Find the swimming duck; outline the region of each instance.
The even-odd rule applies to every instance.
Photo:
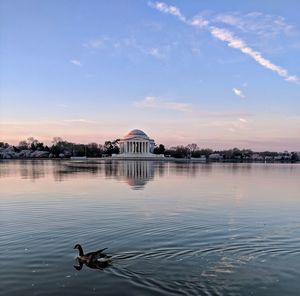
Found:
[[[98,263],[96,262],[103,263],[109,263],[111,260],[111,256],[109,256],[106,254],[102,252],[108,248],[105,248],[97,251],[84,254],[82,246],[80,244],[76,244],[74,247],[74,249],[78,249],[79,253],[78,259],[82,262],[85,263]]]

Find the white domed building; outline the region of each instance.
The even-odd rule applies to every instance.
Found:
[[[124,138],[119,141],[120,152],[119,154],[114,156],[121,157],[157,157],[153,153],[154,148],[155,144],[154,140],[148,137],[146,133],[141,130],[137,129],[133,129],[135,130],[130,131]]]

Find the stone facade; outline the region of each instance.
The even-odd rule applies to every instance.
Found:
[[[136,129],[135,129],[130,132],[122,139],[119,141],[120,151],[119,157],[152,157],[156,156],[153,153],[154,148],[155,144],[154,140],[149,138],[143,131]]]

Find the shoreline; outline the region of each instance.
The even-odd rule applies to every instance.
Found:
[[[69,163],[80,164],[80,163],[84,164],[99,164],[107,162],[131,161],[141,161],[162,162],[185,163],[196,163],[207,164],[220,163],[241,164],[239,163],[250,164],[254,163],[261,164],[300,164],[300,161],[293,162],[291,161],[266,161],[232,160],[213,161],[209,160],[204,161],[196,158],[192,158],[188,159],[184,158],[175,158],[167,157],[163,158],[155,157],[126,157],[120,158],[113,157],[93,158],[89,158],[77,160],[73,160],[69,158],[52,158],[43,157],[39,158],[14,158],[6,159],[4,158],[0,159],[0,163],[10,161],[37,161],[46,160],[51,161],[64,162],[68,161]]]

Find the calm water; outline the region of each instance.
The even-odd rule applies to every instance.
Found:
[[[186,164],[145,162],[122,162],[82,165],[67,162],[34,160],[36,161],[0,161],[0,295],[233,295],[300,295],[300,165],[280,164]],[[77,252],[72,249],[76,243],[81,243],[87,252],[106,247],[114,258],[112,266],[102,270],[92,269],[85,266],[79,271],[75,269]]]

